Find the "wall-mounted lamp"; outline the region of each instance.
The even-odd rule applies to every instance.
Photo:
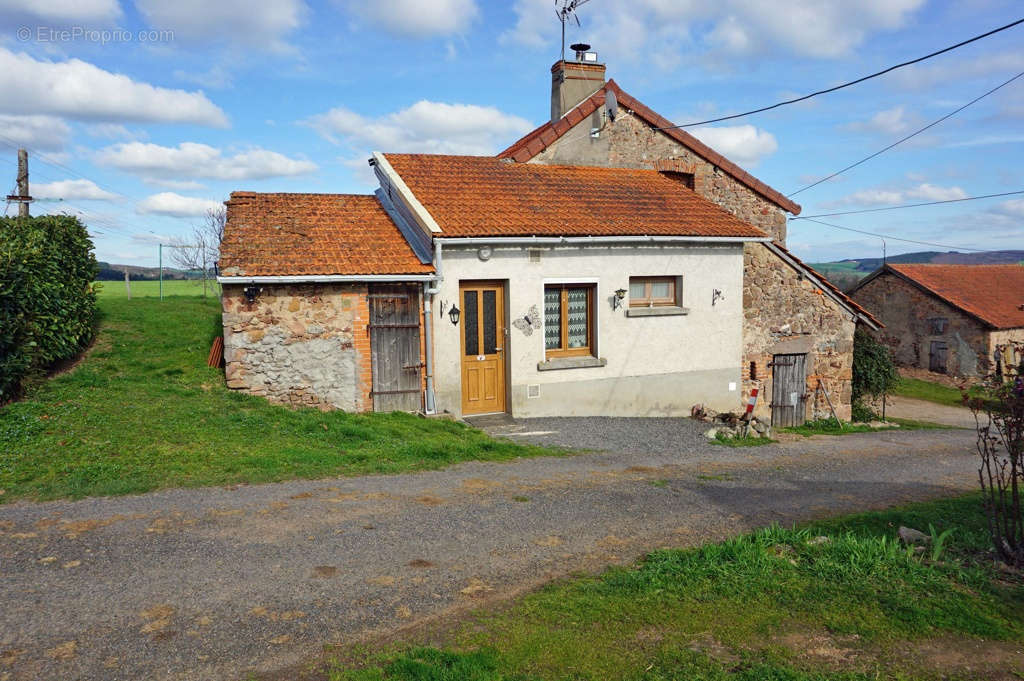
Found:
[[[613,310],[618,308],[622,305],[622,301],[624,300],[627,293],[627,289],[622,288],[615,290],[615,296],[613,299]]]
[[[448,313],[450,320],[453,325],[458,325],[461,312],[457,306],[453,304]]]
[[[262,288],[252,284],[243,288],[243,294],[249,304],[254,303],[259,294],[262,292]]]

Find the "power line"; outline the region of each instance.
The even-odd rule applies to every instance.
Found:
[[[838,229],[862,234],[871,236],[885,240],[890,240],[951,249],[979,252],[995,252],[990,249],[981,249],[924,241],[910,239],[879,233],[856,229],[822,221],[815,219],[805,218],[810,222]]]
[[[868,209],[812,215],[808,216],[798,216],[790,218],[790,221],[799,220],[808,220],[813,218],[830,217],[886,211],[899,209],[920,207],[955,203],[1024,194],[1024,189],[1015,191],[961,198],[892,206]]]
[[[1024,23],[1024,17],[1004,26],[992,30],[956,44],[915,59],[898,64],[872,74],[836,86],[799,97],[745,112],[702,121],[664,127],[657,129],[662,130],[683,128],[709,124],[747,116],[803,101],[821,95],[837,91],[866,81],[880,76],[901,68],[918,63],[961,47]]]
[[[872,154],[840,170],[803,187],[787,195],[787,197],[792,197],[804,191],[829,180],[880,155],[885,152],[914,137],[955,115],[979,101],[1018,79],[1024,76],[1024,72],[1021,72],[981,95],[949,113],[908,135]]]

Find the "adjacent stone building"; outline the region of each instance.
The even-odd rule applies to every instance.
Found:
[[[886,327],[876,335],[890,347],[898,364],[968,378],[978,377],[996,370],[1003,370],[1008,365],[1017,366],[1024,357],[1024,265],[965,265],[887,264],[861,281],[850,294],[859,303],[875,311]]]

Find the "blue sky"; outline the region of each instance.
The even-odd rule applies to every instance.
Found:
[[[116,263],[155,264],[157,241],[184,235],[233,190],[369,193],[374,184],[365,162],[371,150],[487,154],[499,151],[548,117],[551,64],[559,57],[559,27],[552,0],[386,0],[366,1],[243,0],[0,0],[0,176],[14,185],[16,145],[29,146],[34,213],[67,211],[80,215],[94,233],[98,258]],[[655,110],[680,123],[746,110],[843,82],[965,39],[1024,16],[1019,2],[996,0],[927,1],[923,0],[794,0],[784,3],[750,0],[590,0],[578,10],[582,26],[570,28],[567,42],[589,41],[620,86]],[[785,194],[869,154],[1024,71],[1024,25],[862,85],[770,112],[691,131]],[[805,215],[1024,190],[1024,84],[1024,77],[922,135],[840,177],[795,196]],[[849,227],[977,249],[1024,248],[1024,194],[1015,197],[825,219]],[[790,224],[789,247],[809,261],[880,255],[881,240],[796,220]],[[888,253],[937,249],[889,240]]]

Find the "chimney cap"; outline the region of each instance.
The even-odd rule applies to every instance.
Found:
[[[584,43],[577,43],[570,45],[571,49],[577,52],[584,52],[588,51],[591,47],[591,45]]]

